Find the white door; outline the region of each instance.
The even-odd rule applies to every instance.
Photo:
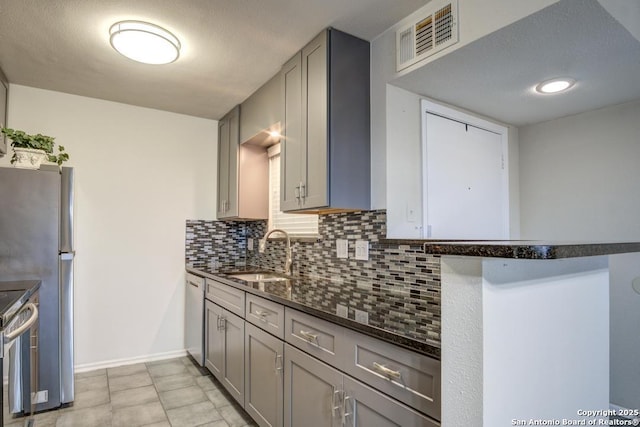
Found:
[[[424,209],[425,219],[424,226],[426,238],[475,240],[482,239],[508,239],[508,226],[507,185],[502,136],[493,132],[427,112],[426,117],[425,188]]]

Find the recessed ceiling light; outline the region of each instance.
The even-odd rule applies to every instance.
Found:
[[[555,78],[557,79],[548,80],[541,83],[536,86],[535,89],[537,92],[545,94],[551,94],[560,92],[565,91],[569,89],[574,86],[575,80],[568,78]]]
[[[165,29],[150,23],[139,21],[121,21],[111,26],[110,31],[110,42],[113,48],[121,54],[136,61],[148,64],[165,64],[173,62],[179,57],[181,45],[177,37]]]

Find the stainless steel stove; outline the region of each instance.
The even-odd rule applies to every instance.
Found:
[[[0,374],[4,377],[4,358],[9,358],[8,406],[11,412],[19,412],[19,415],[29,415],[35,412],[32,395],[32,390],[38,390],[37,385],[38,348],[37,341],[39,320],[38,303],[38,290],[40,285],[40,281],[16,281],[12,282],[0,282],[0,355],[2,359],[0,366]],[[0,390],[0,426],[4,426],[4,390]],[[33,418],[24,418],[26,426],[34,426]],[[22,411],[15,411],[19,407]],[[31,410],[22,410],[29,407]]]

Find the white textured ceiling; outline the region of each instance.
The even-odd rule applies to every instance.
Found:
[[[561,1],[438,59],[412,73],[397,80],[394,84],[414,92],[491,117],[505,123],[519,126],[554,119],[640,98],[640,42],[595,0],[561,0]],[[576,87],[562,94],[541,95],[531,90],[539,82],[561,76],[570,76],[577,80]],[[627,7],[619,9],[627,16],[640,16],[640,0],[626,0],[620,3]]]
[[[325,27],[331,26],[365,39],[370,40],[426,3],[428,0],[6,0],[0,0],[0,66],[12,83],[132,104],[208,118],[217,119],[248,96],[277,72],[285,61]],[[140,64],[122,57],[110,47],[107,31],[114,22],[126,19],[149,21],[165,27],[178,36],[183,46],[180,59],[174,63],[160,66]]]

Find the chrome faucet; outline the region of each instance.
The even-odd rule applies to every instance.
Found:
[[[286,245],[285,252],[286,256],[284,270],[285,270],[285,274],[292,275],[292,254],[290,238],[287,232],[281,229],[272,229],[265,235],[263,239],[260,239],[259,244],[259,253],[264,253],[265,252],[267,240],[271,234],[279,232],[285,236],[286,240]]]

